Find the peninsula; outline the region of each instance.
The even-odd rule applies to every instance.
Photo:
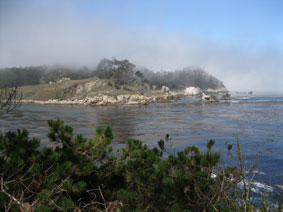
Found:
[[[13,68],[5,69],[0,70],[0,75],[2,79],[8,79],[4,82],[0,82],[1,87],[10,87],[9,79],[18,80],[17,84],[21,86],[21,91],[23,95],[22,103],[55,104],[76,104],[99,105],[110,105],[125,104],[129,105],[146,104],[153,102],[167,102],[180,99],[183,95],[199,95],[203,92],[208,93],[219,92],[224,93],[228,91],[222,82],[200,69],[192,68],[186,68],[172,72],[154,72],[145,68],[137,67],[127,60],[107,59],[103,59],[98,65],[96,69],[92,70],[85,68],[76,69],[65,66]]]

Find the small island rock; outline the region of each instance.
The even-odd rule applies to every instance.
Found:
[[[202,92],[202,97],[201,101],[206,102],[218,102],[219,101],[217,97],[213,95],[207,95],[203,93]]]
[[[220,100],[231,100],[231,95],[228,93],[226,93],[226,94],[222,96]]]

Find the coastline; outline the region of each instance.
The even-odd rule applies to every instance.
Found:
[[[132,94],[112,95],[108,95],[100,94],[96,96],[92,97],[88,97],[81,99],[74,98],[68,99],[51,99],[44,101],[45,100],[40,100],[22,99],[21,102],[23,104],[51,104],[74,105],[95,105],[99,106],[114,105],[147,105],[147,104],[155,102],[160,103],[164,103],[169,102],[173,100],[180,100],[180,98],[185,95],[179,92],[169,92],[164,94],[164,93],[150,95]]]

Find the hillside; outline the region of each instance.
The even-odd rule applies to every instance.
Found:
[[[162,71],[153,71],[146,68],[136,67],[136,65],[126,60],[118,60],[114,58],[111,60],[103,58],[96,68],[92,69],[84,67],[71,67],[62,65],[46,66],[24,67],[17,67],[0,69],[0,87],[10,87],[16,85],[22,86],[33,85],[46,84],[50,82],[57,82],[64,78],[69,78],[72,80],[80,80],[95,77],[102,79],[110,79],[117,85],[130,85],[140,83],[146,83],[153,87],[161,88],[162,86],[166,86],[173,90],[179,90],[184,89],[187,87],[198,87],[203,90],[211,89],[215,90],[225,88],[223,82],[199,68],[189,67],[183,69],[170,72]]]
[[[44,84],[29,86],[23,86],[21,89],[23,93],[23,98],[33,100],[40,100],[44,101],[50,99],[82,99],[86,97],[91,97],[99,95],[107,95],[112,96],[124,94],[143,94],[149,92],[149,85],[145,83],[137,83],[130,85],[125,85],[121,86],[114,83],[113,80],[101,79],[97,77],[93,77],[86,79],[78,80],[74,80],[64,79],[61,81],[48,84]]]
[[[24,101],[40,101],[38,103],[90,104],[100,105],[111,104],[146,104],[152,102],[166,102],[184,95],[184,90],[189,87],[196,87],[203,92],[220,91],[226,92],[227,90],[222,82],[200,69],[190,68],[186,68],[172,72],[154,72],[144,68],[139,68],[127,60],[118,60],[114,58],[112,60],[104,59],[99,63],[96,69],[92,70],[85,68],[72,68],[64,66],[54,66],[50,67],[44,66],[36,67],[16,68],[4,69],[0,70],[0,88],[17,85],[21,87]]]

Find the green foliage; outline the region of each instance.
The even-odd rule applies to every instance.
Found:
[[[113,86],[112,82],[109,81],[107,84],[108,86],[112,87]]]
[[[60,65],[48,66],[18,67],[0,69],[0,87],[12,87],[16,85],[22,86],[29,85],[35,85],[52,82],[56,82],[63,78],[69,78],[73,80],[85,79],[96,76],[102,79],[112,79],[116,87],[126,84],[130,84],[134,82],[145,82],[160,88],[164,85],[172,89],[183,89],[191,86],[198,87],[202,89],[209,89],[207,88],[215,89],[224,87],[223,83],[200,68],[189,67],[182,70],[177,70],[173,72],[157,72],[139,68],[141,70],[135,70],[135,65],[126,60],[118,60],[114,58],[111,60],[104,59],[100,61],[96,70],[90,70],[85,67],[75,68],[71,68],[67,66]],[[108,82],[108,86],[113,86],[112,82]]]
[[[120,89],[117,86],[128,84],[143,78],[143,76],[140,72],[136,74],[134,70],[135,66],[135,65],[131,63],[127,60],[122,60],[120,61],[116,59],[111,60],[103,59],[98,65],[97,69],[95,72],[96,76],[97,76],[102,79],[113,79],[116,89]]]
[[[98,127],[94,139],[87,139],[80,134],[74,135],[72,127],[65,125],[62,120],[48,121],[50,129],[48,136],[51,142],[55,142],[56,146],[40,148],[40,143],[38,139],[30,139],[26,130],[0,134],[0,165],[1,177],[0,210],[4,211],[6,207],[11,211],[17,211],[26,204],[32,207],[34,211],[95,211],[110,210],[114,202],[120,203],[114,207],[120,207],[120,211],[243,211],[241,210],[252,211],[253,207],[249,197],[247,201],[245,195],[234,196],[237,183],[241,181],[241,169],[234,167],[227,167],[219,168],[220,155],[212,151],[215,140],[209,140],[206,153],[201,153],[196,146],[190,146],[181,151],[174,154],[169,154],[166,149],[166,145],[170,139],[168,133],[164,140],[158,141],[158,147],[150,148],[139,140],[131,140],[114,154],[110,145],[114,137],[110,127]],[[267,211],[267,202],[263,200],[261,211]],[[229,152],[232,147],[228,145]],[[241,203],[246,200],[244,205]]]
[[[173,72],[159,71],[161,72],[155,72],[145,69],[141,70],[142,73],[144,78],[150,85],[154,85],[160,88],[164,85],[170,88],[171,89],[183,89],[187,87],[198,87],[201,89],[205,90],[210,88],[212,89],[216,89],[225,87],[221,81],[220,81],[216,78],[210,75],[200,68],[188,67],[181,70],[177,70]]]
[[[134,91],[130,89],[124,86],[123,85],[123,89],[127,91],[131,91],[129,92]]]

